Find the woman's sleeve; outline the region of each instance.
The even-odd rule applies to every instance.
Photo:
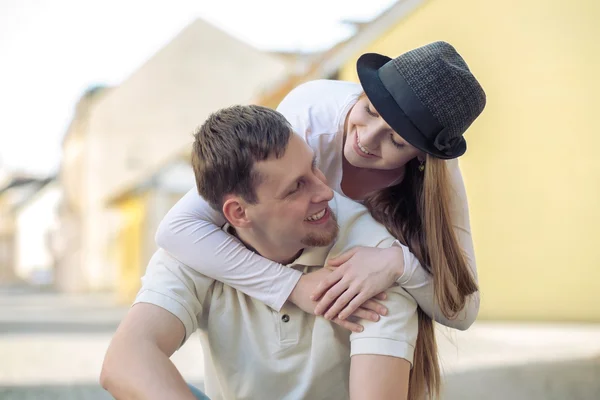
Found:
[[[226,284],[264,303],[275,310],[279,311],[288,298],[301,276],[301,272],[264,258],[249,250],[236,238],[221,229],[226,221],[221,213],[216,211],[203,199],[202,199],[195,188],[191,190],[176,203],[161,222],[157,231],[156,238],[157,245],[165,250],[182,263],[204,275]]]

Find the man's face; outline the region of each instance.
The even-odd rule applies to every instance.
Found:
[[[263,179],[256,189],[258,200],[257,204],[247,206],[246,213],[252,224],[252,233],[255,238],[274,252],[281,254],[294,254],[306,247],[326,246],[332,243],[338,232],[338,226],[334,215],[327,204],[333,198],[333,192],[327,184],[325,177],[315,164],[315,157],[310,147],[298,136],[292,134],[284,155],[278,159],[273,156],[254,165],[255,170],[260,173]]]

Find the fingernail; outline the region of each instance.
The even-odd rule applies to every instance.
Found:
[[[356,329],[356,332],[359,333],[363,331],[363,329],[364,328],[360,327]]]
[[[341,313],[338,317],[342,320],[345,320],[346,318],[346,316],[342,314]]]
[[[387,315],[387,311],[386,309],[382,309],[380,313],[380,315]]]

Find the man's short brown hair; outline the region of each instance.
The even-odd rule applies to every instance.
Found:
[[[262,178],[254,169],[254,162],[265,160],[273,155],[278,158],[284,154],[293,130],[285,117],[276,111],[262,106],[252,105],[247,106],[237,105],[222,109],[210,115],[206,121],[195,131],[192,155],[192,161],[198,192],[215,210],[222,211],[223,199],[226,194],[235,194],[252,204],[257,203],[256,188]]]

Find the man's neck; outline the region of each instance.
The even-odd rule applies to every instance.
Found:
[[[265,258],[279,263],[285,265],[290,264],[302,254],[303,249],[292,251],[286,251],[282,249],[273,250],[260,243],[250,234],[242,230],[240,231],[231,226],[229,232],[231,234],[240,240],[248,249]]]

